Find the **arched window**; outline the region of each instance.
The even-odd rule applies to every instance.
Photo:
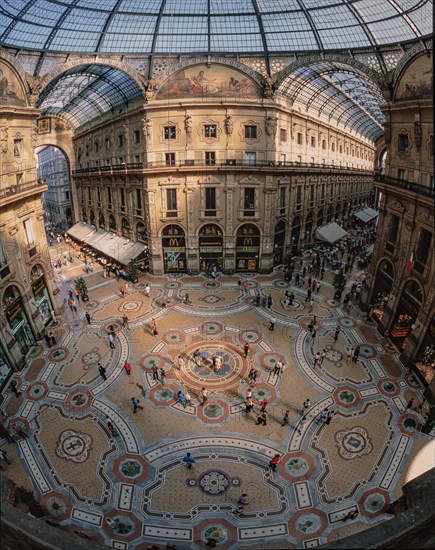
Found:
[[[147,243],[147,237],[145,224],[141,222],[140,221],[137,225],[136,238],[138,241]]]
[[[30,277],[32,283],[34,282],[42,276],[44,275],[43,269],[42,268],[39,264],[35,264],[32,268],[31,270]]]
[[[130,228],[129,225],[128,219],[124,217],[121,221],[121,232],[124,237],[129,237]]]
[[[19,290],[16,286],[12,285],[8,287],[7,287],[3,295],[2,304],[4,310],[8,309],[15,301],[19,299],[21,295]]]
[[[91,208],[90,213],[90,223],[91,225],[95,225],[95,215],[93,210]]]
[[[99,226],[100,228],[104,228],[105,226],[105,220],[104,216],[102,212],[100,212],[99,215]]]
[[[116,222],[115,218],[112,213],[109,218],[109,227],[110,231],[116,231]]]

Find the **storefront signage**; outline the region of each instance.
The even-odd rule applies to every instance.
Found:
[[[8,308],[6,312],[8,320],[11,321],[15,319],[22,311],[22,306],[21,299],[18,299]]]
[[[37,281],[32,284],[33,293],[36,294],[38,293],[45,288],[45,280],[44,276],[41,276]]]
[[[214,247],[200,247],[200,253],[222,253],[222,248],[221,246],[218,246]]]
[[[164,247],[163,250],[164,253],[170,253],[175,252],[184,253],[185,251],[185,247]]]
[[[242,246],[244,247],[238,246],[237,248],[237,252],[248,252],[257,253],[259,249],[259,247],[251,246]]]

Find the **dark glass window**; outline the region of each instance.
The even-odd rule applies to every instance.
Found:
[[[217,126],[213,124],[208,124],[204,125],[204,134],[205,138],[216,138],[217,136]]]
[[[167,140],[171,140],[176,138],[176,127],[174,126],[165,126],[164,129],[164,139]]]
[[[257,137],[257,126],[255,125],[246,125],[245,128],[245,138],[248,139],[256,139]]]

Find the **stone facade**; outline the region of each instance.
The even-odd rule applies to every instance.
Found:
[[[368,276],[364,300],[367,306],[372,305],[377,307],[381,333],[387,331],[389,336],[402,352],[402,358],[405,364],[417,364],[427,382],[432,382],[434,353],[429,350],[435,350],[435,275],[433,249],[434,218],[433,213],[434,190],[433,183],[433,104],[431,74],[432,54],[420,54],[401,66],[394,79],[391,98],[384,110],[387,119],[385,141],[387,156],[384,174],[379,173],[376,177],[375,186],[380,198],[379,230],[375,246],[373,260]]]
[[[38,132],[36,122],[40,111],[28,106],[25,86],[13,67],[5,62],[0,61],[2,79],[2,94],[0,98],[0,148],[0,300],[0,344],[1,384],[6,381],[11,371],[23,366],[27,352],[44,333],[45,327],[51,319],[50,312],[59,310],[56,285],[46,243],[41,195],[48,188],[37,178],[35,150]]]

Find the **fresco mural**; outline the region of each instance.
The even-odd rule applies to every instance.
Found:
[[[0,104],[20,105],[24,105],[25,101],[23,91],[19,81],[17,77],[11,69],[4,63],[0,62]]]
[[[419,57],[405,70],[397,88],[396,95],[396,100],[401,99],[408,99],[428,97],[432,97],[433,89],[432,55],[423,55]]]
[[[197,65],[183,69],[172,75],[163,84],[157,94],[157,99],[199,97],[227,97],[260,98],[261,92],[257,84],[244,74],[228,67],[218,66]]]

